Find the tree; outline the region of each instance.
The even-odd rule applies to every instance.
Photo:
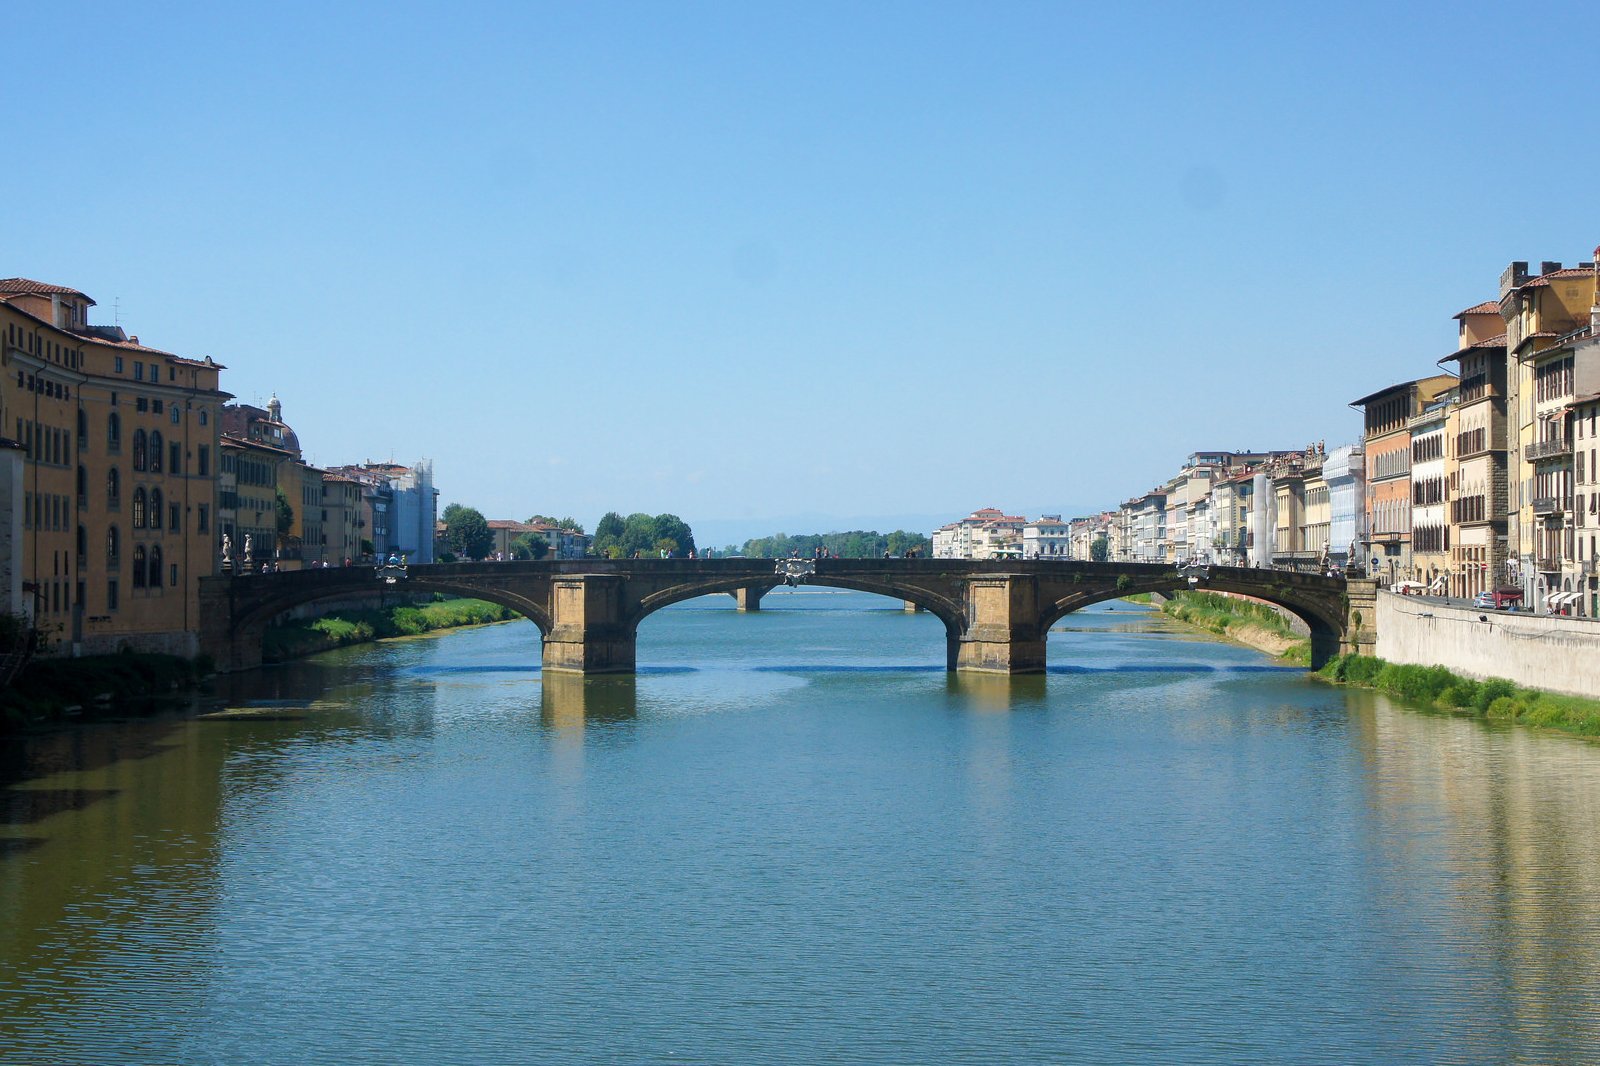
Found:
[[[485,518],[477,509],[452,503],[444,510],[445,534],[445,543],[455,554],[476,560],[484,558],[493,546],[494,538]]]
[[[624,519],[614,511],[605,514],[598,523],[591,546],[596,555],[603,557],[616,558],[623,556],[621,542],[625,527]]]
[[[540,514],[534,514],[526,520],[527,524],[543,524],[565,530],[570,530],[580,534],[584,533],[584,526],[571,517],[556,518]]]
[[[521,534],[510,542],[512,558],[518,560],[537,560],[542,558],[549,552],[549,543],[543,535],[533,532]]]
[[[1091,542],[1090,553],[1091,560],[1097,562],[1104,562],[1108,560],[1109,548],[1108,539],[1104,536],[1100,536]]]
[[[283,492],[280,490],[276,492],[275,508],[276,516],[276,530],[280,543],[289,536],[293,528],[294,516],[293,508]]]

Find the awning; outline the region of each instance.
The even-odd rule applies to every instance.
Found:
[[[1547,597],[1546,604],[1552,606],[1563,606],[1574,602],[1581,598],[1582,592],[1558,592]]]

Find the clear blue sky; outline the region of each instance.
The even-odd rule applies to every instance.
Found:
[[[985,504],[1032,512],[1111,505],[1169,475],[1189,450],[1344,442],[1358,430],[1349,399],[1431,370],[1455,342],[1451,314],[1490,296],[1510,259],[1584,259],[1600,238],[1594,205],[1600,146],[1594,54],[1600,4],[1071,5],[1067,4],[114,5],[16,11],[6,21],[5,236],[0,272],[82,288],[147,344],[228,364],[224,387],[248,402],[276,393],[315,463],[432,457],[443,500],[472,504],[492,517],[673,510],[721,540],[788,522],[954,516]]]

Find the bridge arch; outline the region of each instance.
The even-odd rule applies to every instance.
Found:
[[[1282,608],[1304,623],[1310,634],[1312,667],[1316,668],[1338,653],[1343,633],[1343,619],[1315,597],[1296,591],[1292,586],[1264,584],[1258,579],[1243,580],[1227,574],[1210,576],[1191,587],[1186,577],[1174,571],[1168,574],[1142,575],[1118,587],[1090,586],[1060,598],[1041,617],[1041,634],[1063,617],[1093,604],[1141,593],[1169,594],[1188,591],[1227,593]]]
[[[228,670],[242,669],[260,665],[265,634],[271,623],[293,609],[311,604],[353,600],[381,602],[384,598],[434,593],[478,599],[497,604],[533,621],[543,639],[553,627],[547,606],[511,589],[438,575],[413,573],[408,580],[391,585],[376,580],[369,567],[221,579],[225,604],[221,608],[229,622],[219,631],[206,632],[203,648]]]

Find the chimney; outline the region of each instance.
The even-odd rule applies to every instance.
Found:
[[[1600,246],[1594,250],[1594,262],[1590,264],[1590,268],[1594,273],[1594,290],[1591,309],[1591,336],[1600,336]]]
[[[1500,277],[1499,295],[1503,299],[1506,294],[1526,283],[1528,279],[1528,261],[1513,261],[1502,273]]]

